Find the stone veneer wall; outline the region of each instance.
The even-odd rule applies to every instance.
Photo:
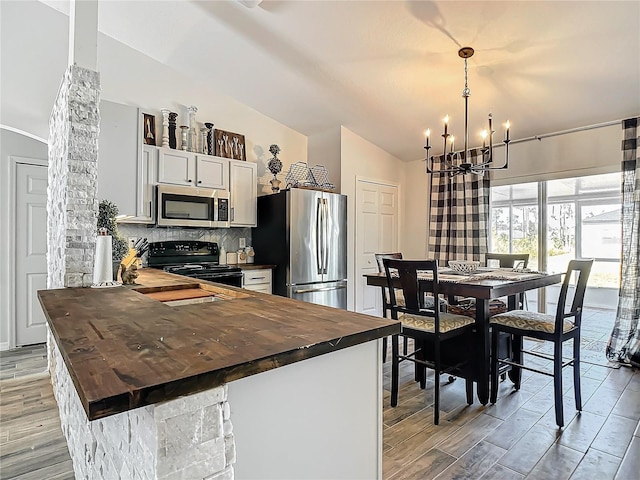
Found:
[[[56,386],[56,395],[62,420],[62,426],[73,462],[76,479],[168,480],[189,479],[220,480],[232,480],[234,476],[235,446],[232,430],[226,385],[170,401],[139,408],[101,419],[89,422],[57,346],[53,343],[52,381]]]
[[[67,69],[50,117],[48,187],[48,283],[48,288],[88,286],[92,283],[96,228],[98,210],[97,189],[97,168],[98,150],[100,83],[99,73],[73,65]]]
[[[52,384],[76,477],[84,479],[146,479],[171,480],[180,478],[216,480],[232,480],[235,451],[226,386],[89,422],[53,335],[48,331],[48,358]],[[99,73],[73,65],[65,73],[50,119],[49,154],[47,288],[84,287],[92,284],[98,202],[97,195],[97,175],[100,85]]]

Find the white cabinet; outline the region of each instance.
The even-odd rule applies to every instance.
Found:
[[[160,148],[158,150],[159,155],[158,164],[158,182],[181,185],[193,185],[196,177],[195,162],[195,154],[180,150]]]
[[[114,203],[118,208],[120,215],[127,216],[122,222],[135,223],[154,223],[154,191],[157,163],[156,147],[142,146],[142,115],[139,108],[102,100],[100,104],[100,129],[98,147],[98,183],[97,193],[99,201],[105,199]]]
[[[157,173],[157,149],[152,146],[143,145],[142,154],[137,163],[136,207],[136,212],[134,218],[126,218],[121,221],[124,223],[154,223],[156,210],[155,203],[155,189]]]
[[[229,160],[230,168],[230,226],[243,227],[257,226],[257,166],[254,162]]]
[[[247,269],[242,271],[243,275],[242,282],[242,288],[249,290],[271,294],[272,292],[272,269]]]
[[[163,148],[158,148],[159,154],[158,182],[179,185],[191,185],[199,187],[228,190],[229,166],[229,160],[219,157],[197,154],[185,151]]]
[[[202,187],[227,190],[229,187],[229,160],[219,157],[204,155],[196,155],[196,164],[197,180],[196,185]]]

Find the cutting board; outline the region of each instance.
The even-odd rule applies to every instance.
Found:
[[[202,289],[199,287],[195,287],[195,288],[161,291],[151,293],[147,293],[146,296],[161,302],[165,302],[172,301],[215,296],[213,292]]]

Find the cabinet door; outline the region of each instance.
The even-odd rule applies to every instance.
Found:
[[[197,175],[197,181],[196,186],[210,188],[228,190],[229,168],[229,160],[219,157],[204,155],[196,155]]]
[[[156,183],[157,173],[157,165],[158,149],[153,146],[143,146],[143,150],[138,169],[137,216],[138,223],[154,223],[156,210],[155,205],[155,198],[154,191]]]
[[[158,171],[158,182],[180,185],[195,185],[196,179],[195,158],[195,154],[186,151],[163,148],[159,148]]]
[[[126,218],[118,221],[122,223],[151,224],[155,222],[156,207],[155,206],[155,189],[157,174],[157,167],[158,149],[154,146],[143,145],[142,154],[137,163],[136,183],[135,188],[136,211],[134,217]]]
[[[118,208],[119,214],[133,217],[137,216],[137,188],[138,168],[142,150],[142,115],[139,108],[102,100],[100,104],[100,129],[98,143],[98,162],[97,195],[99,200],[105,199],[114,203]]]
[[[236,161],[230,160],[230,186],[231,226],[257,226],[257,166],[255,163],[246,161]]]
[[[250,269],[246,270],[242,269],[243,274],[242,287],[249,290],[272,294],[272,273],[271,269]]]

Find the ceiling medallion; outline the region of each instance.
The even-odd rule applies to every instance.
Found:
[[[465,106],[464,127],[464,150],[455,151],[454,136],[448,133],[449,116],[444,117],[444,132],[442,136],[444,140],[443,161],[440,169],[434,171],[434,156],[429,157],[430,143],[430,129],[425,132],[426,140],[425,144],[426,156],[426,172],[430,174],[455,176],[454,175],[471,173],[482,175],[489,170],[508,169],[508,149],[510,141],[509,137],[510,121],[505,122],[505,164],[499,167],[491,167],[493,160],[493,141],[492,114],[488,113],[488,130],[481,131],[481,136],[483,143],[480,152],[480,162],[471,164],[471,157],[469,153],[468,110],[468,99],[470,95],[470,90],[468,86],[468,72],[467,59],[474,55],[474,50],[470,47],[463,47],[458,52],[459,56],[464,59],[465,84],[462,94]],[[447,144],[449,144],[449,151],[447,151]],[[487,136],[489,143],[487,147]]]

